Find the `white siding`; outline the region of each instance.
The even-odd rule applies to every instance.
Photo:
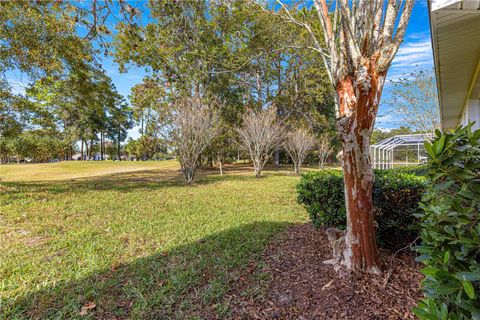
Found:
[[[467,125],[470,121],[474,121],[476,122],[474,126],[473,125],[473,129],[479,129],[480,127],[480,100],[478,99],[470,99],[464,109],[461,116],[460,123],[460,124],[465,125]]]

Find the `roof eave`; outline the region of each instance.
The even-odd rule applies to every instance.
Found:
[[[427,0],[428,8],[429,21],[431,40],[432,49],[434,62],[434,68],[436,80],[437,92],[437,96],[439,104],[440,118],[441,129],[445,129],[443,106],[443,100],[441,94],[441,83],[438,71],[439,67],[438,50],[436,50],[437,40],[436,42],[435,24],[435,20],[432,15],[431,0]]]

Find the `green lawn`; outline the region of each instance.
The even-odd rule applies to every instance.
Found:
[[[132,318],[136,319],[193,318],[201,311],[203,306],[214,304],[218,318],[228,314],[228,304],[223,298],[225,292],[233,285],[242,268],[257,255],[274,234],[284,229],[290,224],[306,221],[306,215],[302,207],[295,202],[295,185],[299,179],[289,172],[277,171],[265,172],[265,177],[259,179],[253,178],[253,172],[231,169],[223,176],[210,172],[200,174],[195,186],[186,186],[181,179],[176,161],[158,162],[70,162],[0,166],[1,187],[0,226],[0,319],[40,318]]]

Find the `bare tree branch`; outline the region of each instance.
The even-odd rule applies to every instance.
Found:
[[[300,174],[300,169],[305,159],[308,155],[314,148],[316,144],[316,137],[307,130],[303,128],[299,128],[287,133],[286,138],[284,143],[284,147],[287,152],[291,158],[294,164],[294,169],[296,174]]]
[[[219,127],[217,126],[219,115],[216,109],[215,102],[202,100],[198,95],[177,100],[174,104],[172,119],[172,126],[171,135],[172,141],[177,153],[186,182],[190,184],[194,179],[195,173],[198,168],[198,163],[199,157],[202,152],[211,142],[219,132]]]
[[[332,152],[333,151],[333,147],[331,144],[331,139],[329,135],[325,133],[320,137],[318,145],[318,149],[319,163],[320,169],[324,169],[324,165],[326,161]]]
[[[247,112],[243,118],[243,126],[236,130],[239,137],[239,143],[244,149],[248,151],[251,159],[253,163],[256,176],[259,177],[263,168],[276,148],[282,143],[284,136],[283,138],[284,125],[277,120],[277,114],[276,109],[272,108],[268,110],[261,110],[256,112],[252,111]]]

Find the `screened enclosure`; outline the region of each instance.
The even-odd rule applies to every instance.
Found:
[[[397,135],[393,137],[385,139],[375,144],[370,146],[370,153],[373,169],[389,169],[404,166],[408,166],[417,165],[425,163],[427,158],[424,146],[424,142],[432,137],[432,134],[411,134],[407,135]]]

